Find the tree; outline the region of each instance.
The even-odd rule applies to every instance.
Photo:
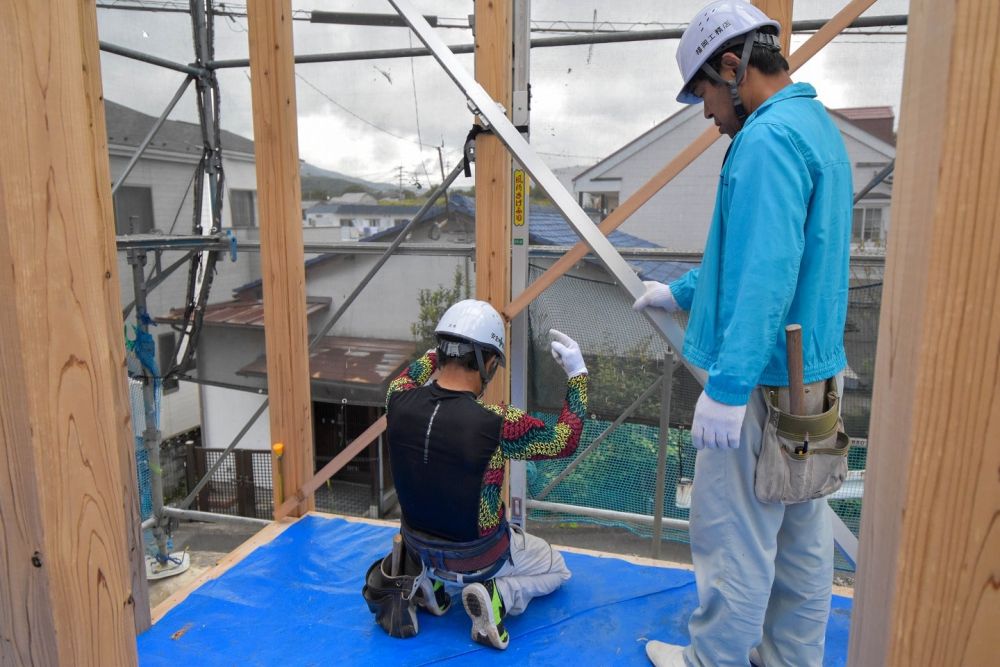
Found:
[[[417,322],[411,324],[411,333],[417,342],[417,350],[421,351],[436,346],[436,336],[434,332],[436,325],[446,310],[455,303],[470,296],[469,286],[460,267],[456,266],[451,288],[440,285],[435,290],[421,289],[418,296],[420,310]]]

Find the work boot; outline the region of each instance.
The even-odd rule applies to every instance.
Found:
[[[656,667],[686,667],[687,665],[683,655],[685,647],[653,640],[646,643],[646,654],[651,663]]]
[[[463,605],[472,622],[471,637],[475,642],[501,650],[507,649],[509,641],[509,635],[503,624],[503,619],[506,613],[505,606],[495,582],[491,579],[483,583],[473,583],[464,588],[462,594]]]
[[[417,606],[436,616],[442,616],[450,609],[451,603],[451,597],[446,591],[442,582],[427,578],[421,584],[417,591],[415,599]]]

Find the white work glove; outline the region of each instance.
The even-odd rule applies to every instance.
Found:
[[[717,402],[703,391],[695,406],[692,428],[692,439],[695,449],[704,449],[722,448],[737,449],[740,445],[740,434],[747,407],[746,405],[733,406]]]
[[[673,312],[680,309],[669,286],[663,283],[655,281],[643,281],[645,288],[644,294],[637,299],[633,305],[633,309],[638,311],[650,306],[662,308],[668,312]]]
[[[586,367],[578,344],[571,338],[558,330],[550,329],[548,334],[554,339],[550,344],[552,356],[562,367],[570,378],[589,372]]]

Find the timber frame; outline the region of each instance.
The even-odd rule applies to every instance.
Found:
[[[0,4],[0,53],[11,72],[0,84],[0,138],[11,148],[0,193],[0,304],[5,305],[0,352],[0,515],[4,516],[0,548],[0,610],[0,663],[136,664],[135,638],[144,579],[136,577],[137,531],[132,443],[125,397],[109,179],[94,1],[14,0]],[[996,386],[1000,374],[997,276],[1000,248],[995,222],[1000,193],[990,180],[997,171],[1000,118],[1000,6],[988,0],[912,0],[894,201],[899,221],[893,228],[877,367],[869,501],[864,508],[857,597],[851,636],[851,662],[859,665],[986,664],[996,651],[992,633],[1000,617],[996,564],[1000,499],[995,489],[1000,450],[989,437],[1000,415]],[[313,491],[336,471],[332,465],[312,477],[301,228],[296,236],[299,200],[293,63],[305,61],[292,53],[290,0],[251,0],[248,4],[255,132],[263,160],[257,160],[264,215],[264,283],[269,375],[281,390],[270,392],[272,429],[285,445],[284,479],[291,490],[271,532],[286,524],[282,517],[310,512]],[[477,218],[480,260],[482,292],[511,320],[590,249],[615,272],[622,259],[602,238],[578,230],[584,239],[520,294],[511,293],[509,229],[491,238]],[[509,60],[514,20],[510,2],[477,2],[477,78],[493,99],[517,106]],[[510,221],[511,160],[501,143],[513,149],[522,165],[534,157],[522,136],[481,137],[477,179],[483,178],[484,213]],[[604,236],[620,225],[719,137],[709,129],[598,226]],[[852,0],[788,58],[794,71],[861,16],[876,0]],[[207,60],[185,66],[103,44],[99,48],[201,77],[208,70],[236,64]],[[58,443],[62,459],[56,469],[66,485],[38,483],[51,443]],[[791,0],[757,1],[786,27],[791,19]],[[419,36],[422,19],[399,0],[391,2]],[[383,418],[348,447],[358,452],[384,429]],[[66,524],[65,507],[88,507],[95,502],[84,523]],[[546,181],[544,163],[534,174],[558,203],[561,192]],[[53,334],[46,312],[73,320]],[[40,273],[38,257],[64,268]],[[479,104],[480,116],[490,119],[497,111]],[[98,539],[71,539],[74,528]],[[637,285],[620,276],[633,297]],[[494,129],[511,124],[495,117]],[[83,391],[92,401],[72,400]]]

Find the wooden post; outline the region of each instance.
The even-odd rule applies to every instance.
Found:
[[[995,179],[1000,166],[1000,70],[995,66],[1000,59],[1000,5],[994,2],[913,0],[910,13],[888,259],[881,314],[867,476],[862,519],[859,568],[849,653],[851,665],[995,665],[1000,621],[1000,493],[997,488],[1000,453],[995,434],[1000,420],[1000,333],[998,277],[1000,235],[997,223],[1000,195]]]
[[[121,442],[123,448],[119,457],[122,468],[123,507],[130,572],[132,603],[136,633],[140,634],[152,626],[148,582],[146,576],[146,554],[142,534],[138,474],[136,462],[136,442],[130,426],[129,437]],[[106,172],[110,180],[109,158],[99,49],[91,45],[83,49],[85,82],[91,117],[96,120],[90,126],[95,148],[93,155],[95,172],[101,179]],[[99,192],[98,200],[102,208],[101,219],[105,221],[110,238],[114,240],[115,230],[113,198],[109,193]],[[119,292],[113,291],[114,298],[105,300],[106,316],[111,322],[120,323],[122,318]],[[81,34],[92,36],[93,41],[97,39],[96,12],[82,11],[81,16]],[[116,404],[130,405],[128,383],[114,383],[111,388],[115,393]],[[117,250],[114,242],[102,244],[101,249],[111,254],[101,261],[117,266]],[[112,372],[122,374],[122,368],[116,366]]]
[[[101,89],[94,4],[67,0],[8,0],[0,4],[0,62],[6,63],[0,83],[0,144],[4,147],[3,179],[0,183],[0,388],[0,616],[0,665],[135,665],[137,661],[128,533],[136,528],[126,524],[124,492],[134,444],[129,420],[121,314]]]
[[[308,328],[305,310],[305,283],[293,52],[291,0],[251,0],[248,4],[249,43],[259,211],[261,223],[261,253],[271,442],[284,442],[283,476],[285,489],[297,489],[314,474],[314,449],[311,413],[311,392],[308,361]],[[288,514],[299,517],[315,508],[314,497],[310,493]],[[281,504],[276,487],[274,507]]]
[[[509,152],[495,136],[479,135],[476,144],[475,182],[476,194],[476,298],[490,302],[499,310],[509,301],[511,280],[510,257],[511,199],[512,195],[511,174],[512,162]],[[512,2],[492,0],[475,0],[475,77],[488,94],[503,106],[510,118],[512,92],[512,58],[513,30]],[[488,403],[509,402],[509,371],[500,368],[491,382],[484,397]]]
[[[793,0],[753,0],[753,4],[766,14],[767,16],[780,23],[781,27],[780,41],[782,54],[787,59],[790,53]]]

